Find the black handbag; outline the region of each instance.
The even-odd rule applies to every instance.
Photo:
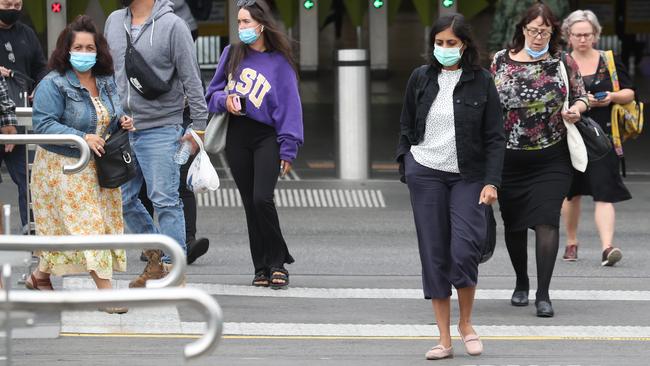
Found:
[[[496,221],[494,215],[493,209],[491,205],[483,205],[485,210],[486,220],[487,225],[486,232],[485,242],[481,248],[481,252],[480,263],[484,263],[488,261],[493,255],[495,249],[496,243]]]
[[[580,120],[575,124],[582,137],[586,147],[589,162],[600,160],[612,151],[613,147],[610,138],[603,130],[599,124],[589,117],[583,115]]]
[[[129,83],[141,96],[148,100],[156,99],[160,96],[170,91],[171,87],[170,82],[161,80],[151,68],[141,54],[136,50],[131,41],[131,36],[126,31],[127,47],[125,57],[125,69]]]
[[[34,80],[33,80],[28,76],[16,70],[12,70],[12,76],[4,78],[6,82],[7,86],[7,92],[10,99],[15,103],[16,107],[29,107],[29,100],[28,98],[29,92],[34,84]]]
[[[100,186],[106,188],[116,188],[135,177],[136,173],[135,163],[133,159],[133,155],[129,140],[129,132],[119,127],[117,131],[110,135],[105,141],[104,149],[105,153],[100,157],[95,154],[97,176]],[[101,137],[105,138],[106,132]]]

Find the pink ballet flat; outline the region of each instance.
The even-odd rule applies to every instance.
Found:
[[[477,334],[473,334],[465,336],[461,333],[460,326],[458,326],[458,332],[465,347],[467,353],[472,356],[476,356],[480,355],[483,351],[483,345],[480,338]]]
[[[453,358],[453,347],[446,348],[440,344],[430,349],[425,355],[426,359],[429,360],[436,360],[449,358]]]

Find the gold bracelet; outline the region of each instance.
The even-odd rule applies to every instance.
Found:
[[[195,131],[198,135],[202,135],[205,134],[205,131],[199,131],[195,130]]]

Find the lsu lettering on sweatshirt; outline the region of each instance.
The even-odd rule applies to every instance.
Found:
[[[237,75],[226,75],[229,51],[231,46],[227,46],[221,57],[215,74],[206,92],[206,99],[209,112],[223,113],[227,112],[225,104],[228,94],[237,94],[247,98],[246,113],[247,117],[275,128],[280,149],[280,159],[291,162],[296,158],[298,149],[304,142],[303,129],[302,110],[296,74],[286,58],[279,52],[259,52],[249,48],[237,71]]]

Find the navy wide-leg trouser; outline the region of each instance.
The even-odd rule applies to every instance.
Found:
[[[459,174],[440,171],[423,166],[416,162],[409,152],[405,157],[405,170],[407,183],[410,193],[418,240],[419,250],[422,266],[422,275],[424,295],[426,299],[442,299],[451,296],[451,286],[458,288],[473,287],[477,284],[479,260],[482,246],[486,238],[487,222],[484,209],[478,202],[483,183],[464,181]]]

